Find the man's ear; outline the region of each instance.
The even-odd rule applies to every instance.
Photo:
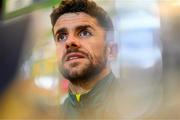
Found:
[[[109,42],[108,44],[108,48],[107,53],[108,51],[108,57],[109,61],[112,61],[117,59],[118,51],[118,47],[117,43],[113,42]]]

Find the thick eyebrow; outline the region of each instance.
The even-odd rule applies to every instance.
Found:
[[[95,30],[92,26],[88,25],[82,25],[78,26],[74,29],[78,31],[80,30],[84,30],[88,28],[90,28],[94,30]],[[66,33],[67,32],[67,28],[64,27],[59,29],[55,32],[55,36],[60,33]]]
[[[55,34],[55,36],[59,33],[63,33],[67,32],[67,29],[65,28],[61,28],[57,30]]]
[[[82,26],[78,26],[77,25],[76,30],[85,30],[89,28],[93,29],[94,30],[95,30],[92,26],[88,25],[80,25]]]

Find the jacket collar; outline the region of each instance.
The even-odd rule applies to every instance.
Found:
[[[112,82],[115,78],[114,74],[111,71],[110,73],[97,83],[92,90],[88,92],[81,95],[80,97],[80,101],[77,100],[77,96],[74,94],[69,90],[69,97],[71,104],[75,106],[80,107],[88,106],[94,104],[94,105],[102,103],[106,97],[108,93],[108,91],[112,85]]]

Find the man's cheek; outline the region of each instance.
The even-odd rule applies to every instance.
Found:
[[[57,62],[60,66],[61,65],[63,64],[63,60],[62,55],[61,57],[58,53],[57,58]]]

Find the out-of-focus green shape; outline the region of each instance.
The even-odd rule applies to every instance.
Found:
[[[3,19],[5,20],[9,19],[22,15],[29,13],[35,10],[44,8],[49,7],[55,6],[61,2],[61,0],[33,0],[35,1],[31,2],[33,3],[25,7],[23,7],[19,9],[15,10],[11,12],[8,12],[7,10],[7,6],[8,0],[3,0]],[[8,1],[10,2],[12,0]]]

